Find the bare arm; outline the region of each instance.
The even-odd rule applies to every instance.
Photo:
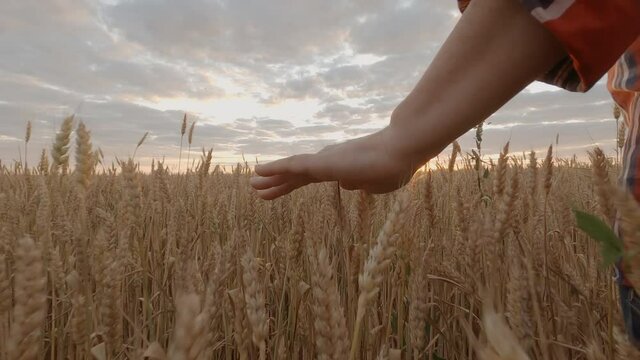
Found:
[[[478,0],[471,3],[465,14],[454,29],[417,85],[393,113],[390,127],[396,127],[406,146],[403,150],[412,154],[422,162],[434,156],[455,139],[492,114],[539,76],[550,68],[564,56],[564,50],[554,37],[515,0]]]
[[[374,134],[326,148],[316,154],[297,155],[256,167],[257,177],[252,179],[252,185],[263,199],[274,199],[312,182],[338,181],[344,189],[362,189],[374,193],[388,192],[397,189],[406,183],[418,168],[445,148],[448,144],[493,113],[540,75],[562,58],[564,51],[558,41],[515,0],[476,0],[469,7],[417,85],[393,112],[389,126]]]

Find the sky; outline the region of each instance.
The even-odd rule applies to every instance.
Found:
[[[63,117],[75,112],[91,131],[94,146],[102,149],[107,162],[132,155],[138,141],[147,130],[150,135],[135,157],[144,165],[162,157],[175,168],[180,148],[180,126],[184,112],[196,123],[191,158],[198,157],[203,148],[213,148],[215,164],[233,164],[242,159],[266,161],[297,153],[314,152],[331,143],[368,134],[386,125],[392,110],[414,86],[459,18],[455,0],[49,0],[3,0],[0,20],[0,159],[6,164],[24,156],[23,141],[26,121],[34,123],[28,158],[33,164],[42,148],[49,148]],[[591,145],[601,145],[610,153],[614,151],[616,129],[611,114],[612,103],[602,80],[587,94],[572,94],[541,83],[532,84],[487,121],[484,138],[485,153],[496,153],[509,140],[513,151],[543,150],[559,136],[559,155],[582,155]],[[472,133],[460,139],[464,151],[473,147]]]

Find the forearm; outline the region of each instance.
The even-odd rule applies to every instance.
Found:
[[[444,44],[419,82],[407,97],[393,112],[390,128],[394,128],[395,141],[404,153],[421,163],[436,155],[452,141],[492,114],[541,74],[549,69],[563,57],[564,51],[558,41],[515,0],[477,0],[470,5],[449,37]]]

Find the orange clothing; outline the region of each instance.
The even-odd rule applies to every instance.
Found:
[[[568,55],[539,80],[573,91],[587,91],[613,66],[620,57],[640,35],[640,1],[636,0],[520,0],[524,7],[551,32],[562,43]],[[632,90],[639,91],[640,82],[637,71],[628,75],[627,79],[633,79]],[[458,5],[463,12],[471,0],[458,0]],[[639,54],[635,52],[636,60]]]
[[[527,10],[551,32],[563,45],[567,55],[550,70],[541,76],[539,80],[573,91],[585,92],[591,88],[604,74],[608,72],[608,88],[623,113],[627,128],[623,157],[623,171],[620,182],[640,201],[640,36],[640,0],[519,0]],[[457,0],[461,12],[466,9],[472,0]],[[624,285],[630,285],[622,275]]]

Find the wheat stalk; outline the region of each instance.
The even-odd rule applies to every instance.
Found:
[[[383,272],[388,266],[395,250],[395,247],[399,237],[398,233],[402,223],[402,214],[407,208],[409,204],[409,194],[406,192],[399,194],[389,214],[385,223],[376,240],[375,246],[371,249],[362,274],[359,279],[359,286],[360,294],[358,298],[358,304],[349,360],[355,359],[359,350],[360,344],[361,324],[368,306],[379,290],[380,285],[383,279]]]
[[[345,359],[349,350],[348,335],[344,313],[340,300],[337,285],[333,276],[332,266],[329,260],[326,249],[322,248],[318,253],[317,258],[312,260],[314,272],[312,276],[313,311],[315,320],[314,327],[317,335],[316,340],[316,345],[318,352],[318,359],[329,360],[334,360]]]
[[[31,238],[25,237],[18,242],[15,257],[15,305],[13,311],[13,325],[10,332],[7,347],[10,359],[38,359],[41,347],[42,329],[46,313],[46,279],[43,267],[40,250]]]
[[[249,249],[241,260],[243,271],[244,294],[245,300],[247,317],[252,329],[252,340],[255,346],[259,348],[261,360],[266,359],[266,341],[268,334],[268,328],[267,315],[265,309],[265,296],[261,281],[258,274],[258,265],[252,251]]]

